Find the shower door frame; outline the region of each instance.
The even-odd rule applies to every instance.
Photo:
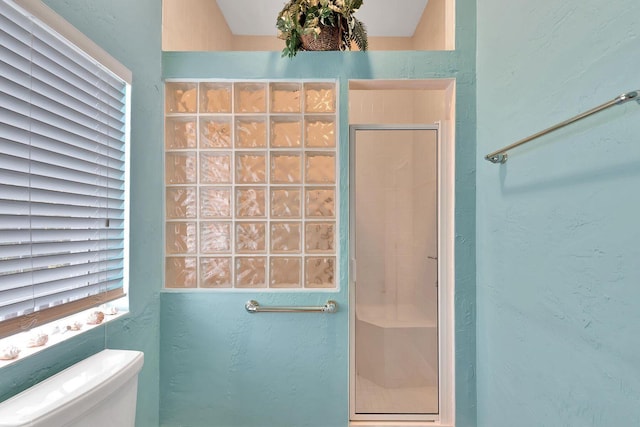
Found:
[[[368,426],[371,421],[381,422],[386,426],[393,426],[393,422],[415,422],[415,426],[424,424],[430,426],[453,426],[455,422],[455,376],[454,331],[454,257],[455,227],[454,222],[455,202],[455,144],[453,136],[448,134],[448,126],[438,122],[430,125],[420,124],[358,124],[349,126],[349,308],[349,401],[350,425],[356,427],[361,422]],[[431,130],[436,132],[437,172],[437,207],[438,265],[437,270],[438,292],[437,314],[438,340],[438,392],[439,410],[437,414],[357,414],[355,408],[355,386],[356,382],[355,351],[355,311],[356,284],[355,269],[356,265],[355,252],[356,234],[355,219],[355,169],[356,131],[412,131]]]

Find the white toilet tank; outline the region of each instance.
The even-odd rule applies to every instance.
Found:
[[[134,427],[135,420],[138,374],[142,367],[144,359],[143,352],[123,350],[104,350],[43,381],[0,404],[0,427],[45,427]]]

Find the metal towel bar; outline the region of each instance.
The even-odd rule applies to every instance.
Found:
[[[254,300],[250,300],[245,304],[245,308],[249,313],[270,312],[316,312],[333,313],[337,312],[337,308],[338,306],[336,302],[332,300],[327,301],[326,305],[320,306],[279,307],[266,307],[260,306],[258,302]]]
[[[640,105],[640,90],[636,90],[625,93],[609,101],[594,108],[553,126],[518,141],[501,149],[486,155],[485,159],[493,163],[506,163],[508,156],[506,152],[530,141],[585,118],[591,115],[604,110],[613,106],[623,104],[631,100],[636,100]]]

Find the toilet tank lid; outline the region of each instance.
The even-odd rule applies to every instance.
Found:
[[[99,353],[87,358],[9,399],[0,404],[0,427],[7,427],[28,426],[33,422],[65,408],[80,400],[91,405],[93,399],[97,403],[132,377],[138,374],[142,367],[144,359],[143,353],[138,351],[122,350],[104,350]]]

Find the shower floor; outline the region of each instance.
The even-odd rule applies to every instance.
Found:
[[[385,388],[357,374],[356,379],[356,413],[361,414],[434,414],[438,412],[438,386],[409,387],[403,388]]]

